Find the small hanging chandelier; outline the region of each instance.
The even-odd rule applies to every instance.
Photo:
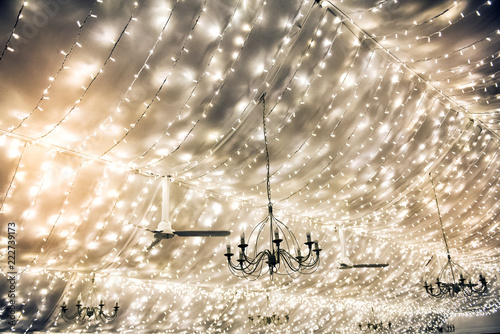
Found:
[[[261,327],[270,325],[279,326],[283,325],[288,323],[289,319],[290,319],[289,314],[279,315],[275,311],[271,311],[269,300],[269,296],[266,296],[267,300],[266,301],[266,307],[257,314],[249,315],[248,318],[250,322],[252,327]]]
[[[365,332],[372,332],[383,331],[387,331],[391,329],[391,322],[389,322],[385,324],[382,322],[378,323],[367,323],[364,327],[364,325],[360,323],[358,326],[359,326],[360,331]]]
[[[382,321],[378,322],[375,320],[375,313],[373,307],[371,308],[372,312],[372,317],[371,315],[372,320],[364,325],[361,323],[358,324],[359,330],[363,332],[385,332],[390,330],[392,325],[390,321],[386,323]]]
[[[267,216],[255,226],[250,235],[249,242],[255,237],[253,256],[247,252],[248,245],[245,239],[245,234],[242,233],[239,246],[239,256],[236,263],[231,261],[231,257],[234,255],[231,250],[231,246],[227,244],[227,252],[224,254],[227,258],[230,271],[236,276],[256,279],[262,275],[265,262],[267,265],[269,274],[287,275],[293,278],[297,277],[303,273],[311,273],[317,270],[319,266],[319,256],[321,249],[319,248],[318,241],[312,241],[310,232],[306,236],[307,255],[302,255],[298,241],[290,229],[274,216],[271,198],[270,177],[270,163],[267,138],[266,123],[265,93],[260,99],[263,103],[263,126],[265,150],[266,155],[268,211]],[[265,237],[262,235],[266,226],[269,228],[269,240],[270,248],[258,252],[258,241]],[[296,256],[292,255],[290,248],[292,247],[296,249]]]
[[[64,320],[69,323],[81,322],[94,320],[97,321],[109,322],[116,319],[119,306],[117,301],[114,307],[114,311],[109,315],[104,312],[104,304],[103,300],[99,298],[98,290],[95,286],[95,273],[93,273],[90,289],[86,295],[84,301],[90,303],[89,306],[83,306],[82,302],[81,293],[78,297],[76,305],[77,309],[75,313],[71,315],[68,315],[68,309],[65,301],[61,307],[62,311],[61,315]],[[98,300],[100,300],[99,304],[97,305]]]
[[[478,283],[472,283],[469,273],[462,267],[453,261],[452,261],[444,230],[436,192],[432,178],[431,173],[429,173],[430,178],[435,197],[442,234],[446,249],[447,255],[447,262],[440,271],[436,280],[434,287],[432,283],[430,285],[425,282],[423,286],[430,297],[438,299],[446,297],[454,297],[458,296],[471,297],[478,297],[487,292],[487,283],[485,278],[480,273],[479,277],[480,287]]]
[[[442,331],[444,333],[455,332],[455,327],[454,322],[452,318],[448,318],[444,324],[438,328],[438,330],[441,334]]]

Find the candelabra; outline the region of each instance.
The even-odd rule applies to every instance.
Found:
[[[479,278],[480,286],[476,283],[472,283],[468,272],[462,267],[453,261],[452,261],[448,245],[443,226],[437,195],[432,178],[431,173],[429,174],[433,190],[438,213],[441,230],[447,253],[447,261],[440,271],[435,282],[435,288],[432,284],[428,285],[426,281],[423,286],[430,297],[440,299],[444,297],[454,297],[460,295],[467,297],[476,297],[484,294],[487,290],[487,283],[485,278],[480,273]],[[456,279],[459,275],[458,284]]]
[[[97,297],[98,293],[97,289],[94,284],[95,282],[95,274],[93,274],[90,288],[86,298],[86,302],[90,302],[90,306],[83,306],[82,301],[81,295],[79,295],[77,301],[76,306],[77,310],[71,315],[67,314],[68,312],[68,308],[65,301],[61,306],[62,311],[61,316],[66,322],[71,323],[89,321],[93,319],[97,322],[99,321],[108,322],[113,320],[117,317],[119,306],[117,301],[113,309],[115,310],[109,315],[104,312],[104,304],[103,300]],[[97,300],[100,300],[99,304],[96,307]]]
[[[360,330],[364,332],[379,331],[385,331],[390,329],[392,324],[389,321],[386,325],[382,322],[379,323],[368,323],[364,326],[361,324],[358,325]]]
[[[269,305],[269,296],[267,296],[266,307],[263,311],[258,313],[260,314],[249,315],[248,318],[250,322],[253,327],[260,327],[269,325],[280,326],[288,323],[290,318],[288,314],[282,315],[281,316],[272,311]]]
[[[272,325],[279,326],[288,323],[289,319],[289,315],[286,315],[281,317],[275,314],[272,315],[264,316],[261,315],[251,316],[248,317],[252,325],[253,326],[260,327],[264,325]]]
[[[358,326],[361,332],[366,332],[387,331],[390,330],[392,325],[390,321],[386,323],[382,321],[378,322],[375,321],[375,313],[373,307],[370,309],[372,310],[371,321],[364,325],[360,323],[359,322]]]
[[[239,257],[236,263],[231,261],[231,257],[234,255],[231,250],[231,246],[227,244],[227,252],[224,254],[227,258],[230,271],[235,275],[239,277],[252,278],[257,278],[261,275],[265,263],[267,264],[270,275],[276,274],[287,275],[291,277],[295,277],[303,273],[311,273],[317,270],[320,262],[319,259],[320,249],[317,241],[311,241],[311,233],[307,233],[305,244],[308,248],[306,256],[302,255],[297,239],[291,230],[284,224],[274,216],[271,198],[270,175],[270,160],[267,140],[265,102],[265,94],[260,98],[263,102],[263,126],[265,150],[266,156],[268,211],[267,216],[255,226],[250,235],[249,240],[250,242],[255,235],[255,242],[253,255],[249,255],[247,251],[248,244],[246,242],[244,232],[241,236],[239,247]],[[269,229],[269,241],[270,247],[259,252],[258,242],[263,238],[262,234],[267,226]],[[290,251],[291,246],[296,249],[296,257]]]

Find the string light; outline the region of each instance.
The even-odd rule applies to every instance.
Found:
[[[20,123],[16,126],[9,127],[11,133],[18,129],[19,127],[23,126],[24,122],[36,112],[41,110],[40,104],[45,100],[49,99],[48,95],[53,85],[63,70],[68,69],[65,65],[68,59],[74,50],[76,46],[81,47],[81,45],[78,41],[84,28],[87,23],[89,19],[95,17],[92,13],[93,13],[94,7],[97,2],[96,0],[92,5],[87,15],[83,21],[83,23],[78,22],[79,30],[77,35],[73,43],[68,52],[64,52],[64,57],[60,67],[54,76],[49,78],[49,83],[48,87],[44,89],[43,93],[35,106],[30,113],[23,117]],[[25,5],[23,5],[19,14],[21,14],[21,12]]]
[[[497,112],[483,109],[488,104],[493,111],[497,95],[487,96],[484,91],[495,85],[498,54],[490,48],[497,40],[496,32],[483,30],[466,42],[443,49],[442,43],[465,22],[486,23],[490,3],[484,2],[464,11],[465,1],[430,7],[415,21],[359,31],[350,21],[366,26],[403,8],[403,2],[387,1],[359,11],[346,2],[337,4],[351,17],[331,15],[311,0],[283,8],[272,2],[236,2],[221,8],[207,1],[188,6],[178,0],[168,6],[142,2],[130,6],[113,16],[97,1],[93,10],[81,9],[61,55],[60,60],[40,65],[41,80],[21,64],[31,55],[42,58],[55,49],[32,42],[21,47],[13,43],[20,24],[6,45],[16,52],[0,57],[7,103],[0,145],[5,183],[1,190],[1,215],[24,229],[18,234],[19,264],[16,287],[19,296],[16,331],[71,331],[249,332],[247,305],[256,306],[270,290],[276,291],[276,301],[290,306],[289,326],[299,331],[356,332],[358,323],[365,323],[373,307],[389,315],[395,330],[423,330],[429,314],[440,321],[451,316],[494,314],[500,306],[494,298],[481,305],[451,301],[436,305],[414,289],[423,285],[413,271],[424,266],[434,253],[441,254],[429,188],[422,176],[430,172],[441,174],[443,207],[452,244],[461,263],[492,278],[492,290],[497,291],[499,159],[496,125]],[[225,241],[207,239],[169,240],[151,254],[143,253],[152,236],[132,225],[153,226],[159,219],[158,179],[167,170],[175,176],[172,219],[188,228],[204,227],[236,230],[256,223],[265,191],[262,174],[257,171],[264,158],[260,133],[254,113],[257,99],[266,90],[272,107],[270,140],[277,153],[271,178],[276,187],[276,199],[291,229],[302,239],[309,228],[317,233],[327,259],[315,278],[302,277],[293,282],[285,278],[243,284],[229,274],[223,260]],[[114,323],[97,327],[69,325],[50,315],[57,299],[77,296],[93,270],[106,281],[109,299],[119,298],[124,311]],[[334,228],[343,226],[353,234],[349,246],[354,260],[389,259],[391,271],[350,270],[339,272],[334,267],[340,251]],[[115,36],[106,37],[106,48],[117,47],[111,54],[95,52],[94,32],[121,29],[138,7],[119,44]],[[79,102],[68,102],[61,94],[82,85]],[[129,79],[108,90],[104,81],[115,82],[117,72]],[[77,72],[83,55],[88,56],[90,71]],[[53,30],[60,17],[54,16],[41,34]],[[172,28],[180,16],[189,12],[191,20]],[[167,76],[169,82],[156,97],[159,81]],[[8,255],[4,236],[0,246],[2,260]],[[136,123],[147,105],[153,103],[145,118]],[[387,55],[387,50],[405,60],[401,62]],[[18,8],[9,14],[13,25]],[[237,243],[238,232],[227,241]],[[28,76],[31,81],[17,90]],[[100,65],[110,55],[105,69]]]
[[[0,56],[0,61],[2,60],[6,51],[13,52],[16,50],[10,46],[9,45],[10,42],[13,36],[16,40],[20,36],[16,33],[16,29],[20,19],[21,19],[23,15],[22,13],[24,8],[28,5],[28,1],[23,1],[23,2],[17,16],[15,23],[9,36],[7,40]]]

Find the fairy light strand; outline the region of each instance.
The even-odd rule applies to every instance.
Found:
[[[22,118],[20,123],[16,126],[9,127],[11,133],[23,126],[24,122],[29,118],[37,111],[42,111],[40,104],[46,99],[49,92],[63,70],[65,69],[66,63],[68,59],[75,49],[76,46],[81,46],[78,42],[79,39],[83,30],[86,25],[88,20],[93,17],[93,12],[95,4],[99,1],[95,0],[90,9],[89,12],[81,24],[79,22],[79,29],[74,41],[70,48],[68,52],[63,52],[64,56],[60,66],[55,75],[50,78],[50,82],[47,88],[45,88],[35,107],[27,115]]]
[[[134,16],[136,12],[143,0],[139,0],[139,1],[135,3],[134,8],[130,17],[120,33],[117,39],[114,43],[109,53],[100,69],[96,73],[92,75],[90,82],[83,88],[83,92],[78,99],[69,110],[65,113],[63,117],[53,125],[51,129],[46,132],[38,137],[37,140],[41,140],[50,135],[54,131],[71,115],[73,111],[77,109],[78,104],[83,100],[90,88],[103,71],[104,67],[107,65],[110,60],[113,61],[113,55],[118,45],[122,39],[126,32],[129,26],[134,20]]]
[[[10,34],[0,55],[0,61],[2,60],[6,51],[9,50],[10,52],[14,52],[15,51],[13,48],[9,47],[9,42],[11,41],[12,37],[16,38],[17,34],[15,33],[17,26],[19,22],[22,17],[22,12],[28,2],[24,0],[19,11],[17,15],[16,20]]]

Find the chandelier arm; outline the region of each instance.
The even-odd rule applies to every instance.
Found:
[[[230,260],[229,259],[228,264],[230,269],[235,270],[242,271],[239,266],[240,265],[238,265],[234,263]]]
[[[79,304],[75,305],[77,306],[77,309],[73,315],[67,315],[67,310],[68,310],[65,303],[63,303],[62,307],[61,305],[62,310],[62,314],[61,312],[63,318],[66,322],[73,323],[77,321],[77,317],[78,319],[81,315],[81,305]]]
[[[295,268],[292,264],[288,264],[288,266],[285,266],[285,271],[287,275],[293,278],[297,278],[302,272],[300,266],[299,268]],[[285,262],[287,261],[285,260],[284,260]]]
[[[307,269],[312,269],[316,270],[319,265],[319,256],[317,256],[315,260],[311,260],[310,264],[304,261],[299,261],[288,252],[285,250],[281,250],[282,252],[283,257],[286,263],[290,266],[293,271],[304,271],[300,269],[302,269],[309,270]],[[298,264],[298,269],[295,264],[295,263]]]
[[[447,283],[439,285],[440,295],[445,296],[447,294],[452,292],[452,285]]]
[[[257,272],[259,277],[262,270],[263,264],[263,259],[264,255],[268,255],[270,251],[266,250],[259,253],[256,258],[252,259],[252,261],[250,262],[243,259],[243,261],[238,260],[239,264],[239,265],[234,264],[230,261],[230,265],[234,270],[239,271],[243,273],[243,276],[250,276]],[[245,262],[247,263],[244,267],[243,263]]]
[[[253,272],[249,271],[242,270],[239,268],[234,268],[230,267],[230,270],[235,276],[248,279],[248,280],[252,280],[248,277],[255,277],[253,280],[254,280],[258,278],[260,275],[261,270],[262,272],[262,266],[260,267],[255,269]]]
[[[315,268],[315,271],[319,265],[320,258],[318,253],[318,255],[315,258],[311,257],[311,261],[307,263],[301,265],[304,267],[307,268]]]
[[[314,250],[312,248],[312,243],[305,243],[308,247],[308,252],[307,256],[300,261],[300,263],[301,267],[306,268],[311,268],[317,266],[319,263],[319,254],[321,250],[321,249],[318,248]],[[315,257],[314,253],[315,254],[317,255]],[[291,255],[291,254],[287,252],[287,253]]]
[[[293,246],[294,247],[297,249],[301,248],[297,239],[293,233],[290,228],[283,223],[277,218],[273,215],[272,214],[272,219],[274,219],[277,223],[276,225],[283,235],[287,235],[288,236],[292,238]],[[288,249],[290,249],[290,247],[288,243],[288,238],[284,238]],[[285,234],[284,230],[285,231],[287,231],[287,234]]]
[[[302,261],[303,264],[310,263],[308,262],[313,261],[312,258],[314,257],[312,247],[312,243],[304,243],[306,244],[308,249],[308,253],[304,259]]]
[[[261,255],[261,260],[257,263],[255,264],[254,268],[256,268],[255,270],[247,274],[250,275],[254,276],[257,278],[260,276],[261,276],[264,266],[265,260],[264,262],[263,256],[264,258],[264,254],[268,254],[270,253],[266,250],[268,252],[264,252],[262,256]],[[273,274],[272,273],[271,268],[267,269]],[[255,276],[254,274],[256,271],[257,273]]]
[[[308,248],[308,252],[306,256],[302,256],[302,254],[300,254],[300,260],[299,262],[303,265],[308,264],[311,260],[311,256],[312,252],[310,248]],[[299,260],[299,256],[295,257]]]
[[[229,266],[230,272],[237,277],[243,278],[247,278],[248,275],[242,271],[237,269],[235,269],[231,266]]]
[[[276,275],[284,276],[288,276],[292,278],[293,279],[298,278],[302,273],[301,267],[299,265],[298,269],[290,259],[294,257],[283,256],[281,253],[283,268],[285,268],[285,273],[282,273],[276,272]],[[286,250],[281,250],[284,251]]]
[[[301,265],[300,269],[297,271],[290,271],[288,267],[284,266],[286,273],[281,273],[277,272],[274,274],[278,275],[283,276],[288,276],[292,278],[292,279],[297,278],[302,274],[311,274],[315,272],[319,269],[319,257],[313,264],[309,265]]]
[[[96,317],[97,317],[102,321],[106,322],[114,320],[117,316],[117,314],[119,307],[117,302],[116,304],[113,309],[114,309],[110,316],[104,312],[104,303],[101,299],[101,301],[99,305],[99,309],[95,308],[96,313]]]
[[[243,255],[243,257],[245,261],[248,265],[247,267],[250,266],[257,264],[261,262],[264,255],[269,255],[269,251],[268,250],[264,250],[264,251],[259,252],[255,258],[247,257],[244,252]]]
[[[257,235],[255,245],[255,251],[257,248],[257,242],[260,236],[268,222],[267,221],[269,216],[267,216],[257,224],[252,230],[250,234],[249,239],[250,240],[253,234],[257,229]]]
[[[442,299],[445,295],[441,290],[439,287],[439,293],[434,293],[431,291],[430,293],[428,290],[428,294],[433,297],[438,299]]]
[[[253,258],[251,263],[247,260],[250,258],[246,258],[245,260],[246,255],[245,254],[240,252],[240,259],[239,259],[234,263],[229,259],[228,263],[229,263],[232,268],[240,270],[245,270],[250,267],[254,264],[253,261],[254,260]],[[248,265],[244,266],[243,267],[243,263],[245,263]],[[243,260],[242,258],[243,256]]]
[[[452,277],[453,284],[457,284],[456,283],[455,273],[453,269],[453,264],[455,264],[451,259],[451,257],[448,253],[447,257],[447,261],[445,265],[443,267],[438,275],[438,279],[441,278],[445,278],[445,272],[447,268],[448,266]],[[438,280],[437,281],[438,283]]]
[[[78,318],[78,320],[85,321],[86,317],[88,316],[88,312],[90,308],[91,307],[82,307],[80,310],[80,314]]]
[[[487,287],[486,283],[481,282],[483,283],[481,283],[481,288],[476,289],[472,288],[472,292],[476,293],[477,294],[483,294],[487,291]],[[476,285],[478,285],[477,283]]]
[[[285,261],[291,265],[298,265],[298,267],[299,269],[302,265],[302,261],[300,261],[285,249],[280,249],[280,254],[285,260]],[[297,267],[292,267],[295,268]],[[298,268],[297,271],[299,270]]]
[[[318,256],[312,263],[308,264],[302,264],[302,267],[307,270],[311,270],[307,273],[311,273],[314,272],[318,270],[320,261]]]
[[[444,297],[445,295],[444,291],[442,290],[441,286],[438,285],[438,289],[437,290],[432,287],[432,282],[431,285],[429,285],[425,284],[424,287],[429,296],[434,297],[432,298],[440,299]],[[434,291],[437,291],[435,294]]]
[[[465,286],[462,291],[463,291],[464,295],[468,297],[471,297],[473,294],[472,288],[473,287]]]
[[[288,266],[293,272],[297,272],[299,271],[301,266],[299,261],[298,261],[289,253],[285,250],[284,249],[280,249],[280,251],[279,255]]]
[[[118,308],[116,306],[115,309],[110,316],[106,314],[101,310],[100,314],[99,314],[101,318],[105,321],[110,321],[114,320],[117,316],[117,312]]]

